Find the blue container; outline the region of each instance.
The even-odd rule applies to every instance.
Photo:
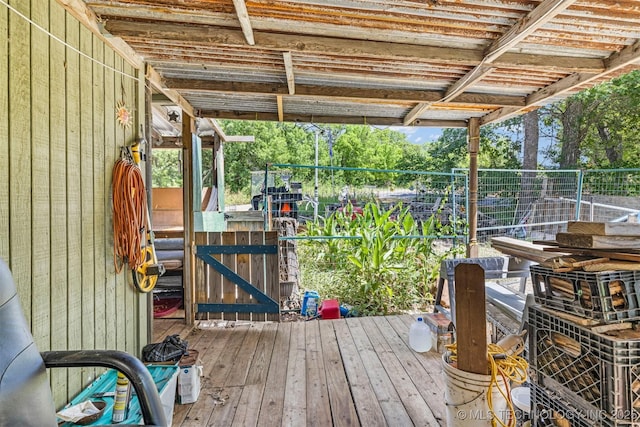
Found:
[[[301,314],[304,316],[310,316],[310,317],[318,315],[318,307],[320,299],[319,294],[315,291],[305,291],[302,303],[301,310]]]
[[[108,370],[87,387],[70,402],[70,406],[80,403],[86,400],[92,400],[96,401],[101,400],[106,402],[106,406],[101,418],[89,425],[108,425],[112,424],[112,414],[114,399],[113,394],[102,397],[97,397],[104,393],[111,393],[115,391],[117,376],[116,370]],[[173,411],[173,403],[175,399],[175,393],[178,370],[178,366],[174,365],[149,365],[148,368],[158,389],[165,411],[165,415]],[[142,415],[137,397],[134,393],[130,400],[128,408],[128,414],[121,424],[140,424],[142,421]],[[66,422],[61,426],[76,426],[77,424]]]

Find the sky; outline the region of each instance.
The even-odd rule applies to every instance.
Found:
[[[392,126],[387,129],[400,132],[406,135],[409,142],[421,145],[430,142],[436,141],[442,133],[442,128],[422,127],[418,126],[408,127],[396,126]]]

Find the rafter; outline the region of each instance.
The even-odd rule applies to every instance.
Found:
[[[252,46],[256,44],[255,43],[252,26],[250,20],[247,8],[244,0],[233,0],[233,2],[239,22],[240,22],[241,28],[247,43]]]
[[[328,115],[320,116],[305,114],[285,114],[283,118],[285,122],[319,123],[350,124],[372,125],[387,126],[402,126],[402,118],[386,117],[340,116],[334,116]],[[200,113],[202,117],[221,119],[250,120],[271,121],[277,121],[278,117],[277,113],[265,112],[235,112],[215,110],[201,110]],[[416,120],[413,125],[416,126],[450,128],[463,128],[467,126],[466,120]]]
[[[548,86],[528,96],[526,100],[526,106],[522,108],[501,108],[485,116],[481,119],[481,123],[484,124],[501,121],[518,114],[529,109],[533,109],[544,104],[548,99],[562,94],[575,89],[578,86],[583,85],[632,64],[640,61],[640,40],[638,40],[632,45],[628,46],[620,51],[613,54],[603,62],[608,66],[602,73],[575,73]]]
[[[293,67],[293,62],[291,52],[283,52],[283,58],[285,69],[287,84],[290,96],[295,94],[295,79]]]
[[[431,107],[432,103],[420,103],[413,108],[405,117],[403,120],[403,125],[408,126],[412,124],[423,112],[427,110]]]
[[[104,42],[111,47],[117,52],[134,67],[141,70],[145,62],[134,50],[119,37],[112,37],[111,34],[105,34],[104,27],[95,14],[86,4],[83,0],[56,0],[68,12],[89,29]]]
[[[282,95],[277,95],[276,98],[277,103],[278,119],[279,122],[283,122],[284,117],[283,102]]]
[[[168,89],[161,77],[148,63],[145,70],[145,76],[149,81],[152,86],[163,94],[175,104],[178,106],[191,117],[195,118],[196,114],[195,110],[191,104],[185,99],[174,89]]]
[[[294,52],[317,53],[332,55],[363,56],[375,58],[396,59],[415,61],[435,61],[444,63],[466,65],[479,64],[483,57],[483,52],[478,50],[405,44],[388,42],[343,39],[315,36],[281,34],[253,31],[257,48]],[[106,29],[113,34],[124,38],[153,39],[209,45],[216,45],[249,48],[241,31],[220,27],[197,25],[181,25],[166,23],[132,22],[112,18],[104,24]],[[570,56],[551,55],[542,57],[534,55],[515,53],[506,53],[492,64],[497,67],[519,69],[523,67],[538,68],[544,70],[552,69],[568,72],[598,72],[604,69],[603,60],[596,58],[578,58]]]
[[[578,0],[545,0],[504,34],[496,40],[485,50],[481,62],[447,90],[445,96],[440,102],[447,102],[464,92],[470,87],[492,72],[495,68],[492,64],[495,60],[543,25],[567,8]],[[404,121],[405,125],[409,124],[419,116],[419,114],[411,114],[415,112],[424,112],[428,107],[418,105],[405,117]]]
[[[504,34],[493,42],[485,51],[484,63],[491,63],[536,30],[550,21],[556,16],[561,13],[578,0],[546,0],[541,3],[525,17],[512,27]]]
[[[296,96],[302,96],[324,98],[333,98],[356,99],[386,102],[436,102],[444,96],[443,92],[423,90],[404,90],[359,88],[336,86],[304,85],[296,84]],[[270,95],[285,95],[289,94],[287,85],[280,83],[260,83],[186,79],[164,79],[166,85],[177,90],[204,91],[230,93],[240,93]],[[484,105],[497,107],[508,106],[526,106],[524,97],[475,93],[464,93],[457,97],[452,103]]]

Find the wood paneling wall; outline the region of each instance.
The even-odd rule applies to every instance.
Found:
[[[123,101],[137,119],[144,117],[140,72],[132,67],[53,0],[8,0],[9,7],[0,2],[0,257],[6,260],[11,268],[22,304],[39,350],[90,349],[120,349],[139,355],[141,346],[147,343],[148,306],[147,295],[138,293],[132,286],[129,271],[117,275],[114,269],[111,203],[111,171],[123,145],[130,143],[137,138],[137,120],[127,129],[116,123],[116,106]],[[101,371],[93,369],[51,370],[50,375],[57,407],[63,405]]]

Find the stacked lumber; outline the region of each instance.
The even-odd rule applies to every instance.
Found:
[[[555,248],[548,243],[550,242],[536,242],[534,243],[508,237],[491,237],[491,244],[493,248],[505,254],[536,262],[541,263],[554,256],[545,251],[548,248]]]
[[[635,271],[640,269],[640,223],[584,222],[583,221],[568,222],[567,232],[556,233],[556,242],[542,242],[549,245],[544,250],[548,252],[562,252],[570,255],[554,257],[545,261],[544,265],[557,272],[570,271],[580,269],[590,272],[617,270]]]

